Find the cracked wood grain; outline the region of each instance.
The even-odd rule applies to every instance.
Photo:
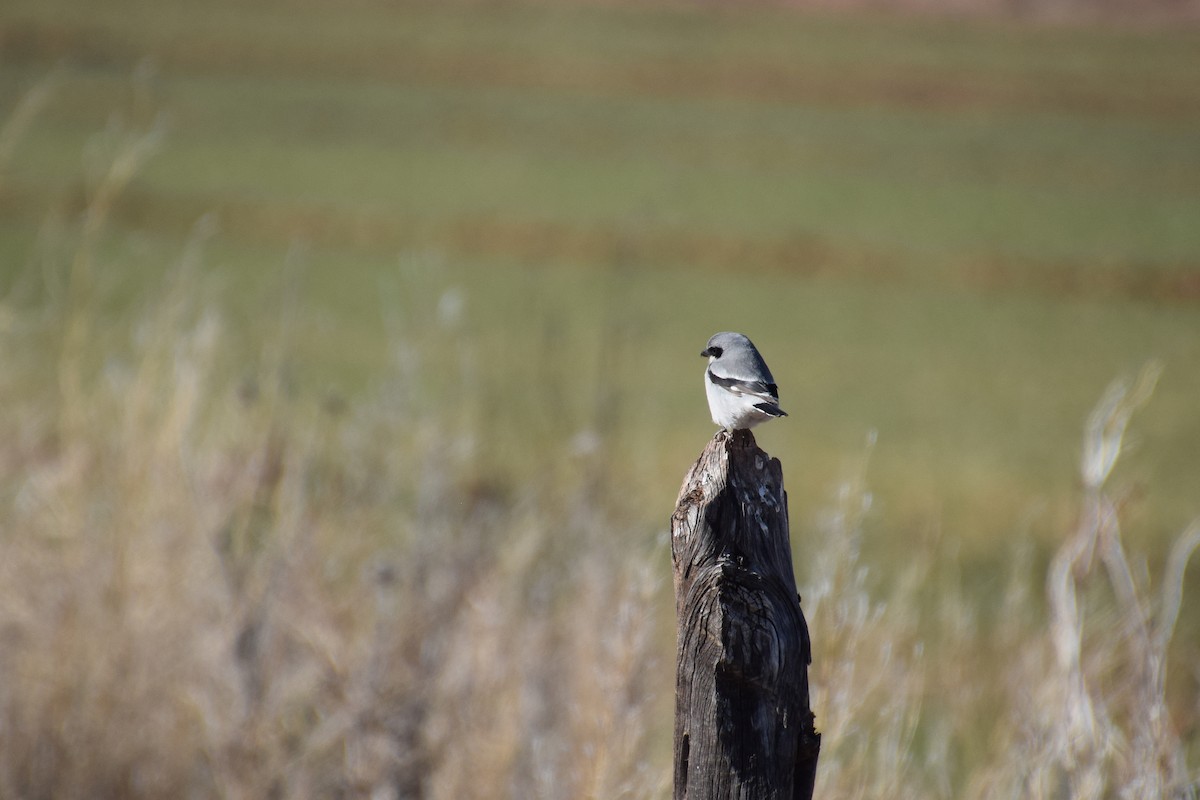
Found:
[[[720,800],[811,799],[820,741],[809,705],[807,670],[812,651],[796,588],[790,547],[786,496],[780,462],[759,449],[750,431],[718,432],[686,475],[672,519],[672,552],[678,629],[674,775],[676,800]]]

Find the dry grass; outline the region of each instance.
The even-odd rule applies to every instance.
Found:
[[[661,790],[663,770],[651,768],[643,741],[663,712],[655,679],[662,641],[652,610],[662,597],[653,561],[619,555],[620,523],[582,492],[561,502],[537,497],[499,498],[463,482],[456,432],[431,419],[392,418],[400,403],[383,398],[376,407],[307,408],[280,389],[253,391],[220,384],[221,321],[211,312],[191,307],[188,273],[181,270],[151,316],[129,363],[90,379],[77,376],[34,392],[18,372],[7,373],[3,485],[8,494],[1,543],[0,794],[6,797],[327,796],[647,796]],[[84,340],[69,324],[63,337],[74,346]],[[10,353],[29,339],[7,336]]]
[[[1028,541],[1018,547],[997,625],[983,628],[951,562],[916,557],[904,565],[890,565],[896,580],[880,593],[858,551],[871,502],[862,467],[841,485],[810,569],[810,587],[804,594],[815,650],[812,672],[818,723],[824,727],[824,749],[818,775],[818,797],[1139,798],[1193,798],[1200,795],[1200,783],[1183,734],[1173,722],[1165,693],[1168,652],[1181,605],[1187,561],[1200,543],[1200,519],[1176,539],[1163,573],[1152,580],[1140,558],[1129,553],[1121,541],[1119,503],[1105,490],[1132,415],[1151,396],[1160,368],[1152,363],[1135,381],[1115,380],[1086,422],[1081,466],[1084,491],[1078,526],[1066,534],[1045,577],[1046,608],[1033,596],[1040,590],[1028,556]],[[936,632],[936,647],[926,647],[920,639],[921,615]],[[972,731],[984,733],[985,750],[973,754],[966,739]]]
[[[205,223],[125,338],[109,331],[97,239],[112,198],[154,140],[137,132],[117,136],[70,254],[47,269],[42,299],[30,305],[17,292],[6,301],[4,405],[0,482],[6,492],[0,551],[0,797],[496,797],[653,796],[664,793],[664,774],[645,739],[664,724],[660,682],[663,635],[657,623],[663,588],[654,568],[666,552],[630,543],[627,526],[584,486],[531,487],[522,496],[502,497],[474,477],[471,441],[479,433],[424,412],[407,391],[401,354],[395,380],[372,400],[308,402],[288,390],[284,366],[288,335],[300,312],[286,307],[276,333],[262,346],[255,378],[233,381],[226,330],[199,271]],[[397,340],[398,355],[416,345]]]
[[[302,311],[286,305],[276,335],[258,346],[253,380],[234,380],[226,328],[201,276],[203,226],[118,347],[104,325],[96,239],[110,198],[155,140],[137,133],[118,139],[70,253],[47,269],[41,300],[10,296],[3,305],[0,443],[0,739],[0,798],[301,797],[664,797],[670,790],[671,641],[666,552],[653,531],[623,516],[618,498],[581,470],[559,470],[513,494],[499,491],[477,470],[475,443],[488,432],[412,398],[411,355],[422,343],[396,331],[396,380],[364,399],[319,401],[292,394],[284,377],[288,331]],[[1119,530],[1120,504],[1106,487],[1133,412],[1151,396],[1156,371],[1113,385],[1088,422],[1081,471],[1084,487],[1079,525],[1066,533],[1042,587],[1028,558],[1016,558],[998,624],[982,625],[976,599],[938,546],[900,566],[864,564],[860,543],[873,525],[864,461],[840,489],[798,572],[816,654],[811,676],[824,747],[818,774],[818,797],[1196,797],[1197,775],[1166,700],[1166,666],[1189,557],[1200,541],[1200,525],[1182,534],[1157,581],[1126,551]]]

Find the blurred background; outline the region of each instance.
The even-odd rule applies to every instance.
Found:
[[[8,0],[0,14],[0,266],[4,415],[0,462],[0,797],[659,797],[669,795],[674,629],[668,522],[682,476],[712,434],[698,353],[716,330],[746,332],[771,364],[788,418],[757,430],[758,443],[784,464],[800,592],[814,632],[813,701],[826,742],[817,790],[848,797],[1143,796],[1196,790],[1200,617],[1194,610],[1200,572],[1185,569],[1200,496],[1200,9],[1187,0],[1153,2],[643,3],[543,2]],[[1046,587],[1054,574],[1071,586],[1071,620]],[[1094,645],[1073,662],[1057,645],[1071,632]],[[1088,530],[1101,555],[1062,554]]]

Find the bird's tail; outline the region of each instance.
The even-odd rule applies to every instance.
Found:
[[[778,405],[771,403],[764,402],[755,404],[755,408],[773,417],[782,417],[789,416]]]

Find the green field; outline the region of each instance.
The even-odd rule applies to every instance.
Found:
[[[41,216],[78,198],[82,156],[114,114],[132,127],[167,113],[167,141],[134,182],[113,235],[137,235],[168,252],[202,213],[215,212],[219,226],[208,268],[224,274],[226,300],[249,315],[278,287],[272,280],[294,241],[311,247],[304,301],[335,333],[296,343],[296,367],[317,386],[357,391],[385,358],[379,282],[402,284],[406,260],[445,264],[444,282],[466,292],[466,325],[481,337],[480,370],[495,394],[491,434],[533,442],[535,460],[590,420],[609,336],[623,348],[612,387],[623,408],[617,440],[655,442],[639,510],[661,517],[682,469],[707,434],[696,347],[715,329],[747,329],[769,355],[794,417],[764,436],[787,463],[805,507],[827,490],[839,457],[874,427],[880,434],[875,476],[888,518],[908,534],[934,526],[971,541],[1009,531],[1034,503],[1069,495],[1081,417],[1108,380],[1160,358],[1167,371],[1138,455],[1159,535],[1175,530],[1194,512],[1200,378],[1200,59],[1197,34],[1025,29],[1003,25],[707,11],[359,4],[350,9],[300,4],[178,6],[15,2],[5,10],[2,97],[9,108],[39,78],[61,64],[58,89],[9,163],[4,244],[8,275],[25,266]],[[555,381],[556,411],[526,390],[534,379]],[[562,373],[576,362],[586,366],[581,381]]]
[[[1164,369],[1153,398],[1138,415],[1110,486],[1121,499],[1128,544],[1157,575],[1172,540],[1200,511],[1200,31],[1021,25],[999,21],[823,15],[767,8],[275,0],[266,3],[8,0],[0,14],[0,108],[7,118],[38,84],[49,92],[0,165],[0,275],[8,315],[71,306],[71,255],[99,173],[124,144],[158,124],[164,136],[111,208],[89,266],[83,387],[137,365],[138,320],[156,304],[175,262],[195,256],[186,294],[223,321],[213,386],[279,382],[300,432],[325,409],[381,405],[402,449],[445,432],[463,497],[494,496],[513,510],[552,496],[555,509],[590,480],[631,541],[650,543],[666,526],[682,476],[713,431],[702,395],[700,350],[711,332],[740,329],[754,339],[773,369],[789,418],[760,430],[758,442],[784,463],[801,582],[837,487],[870,450],[864,551],[881,582],[900,580],[898,562],[954,560],[964,603],[986,618],[1002,593],[1017,540],[1032,542],[1031,570],[1042,568],[1078,515],[1080,438],[1086,416],[1111,381],[1157,361]],[[10,410],[55,401],[69,347],[53,323],[31,327],[3,320],[7,349],[29,363],[6,379]],[[1173,660],[1200,660],[1200,616],[1185,608]],[[955,756],[954,787],[965,788],[983,735]],[[1182,670],[1173,703],[1193,710],[1198,685]],[[346,444],[340,459],[370,461]],[[923,614],[915,632],[939,627]],[[431,427],[401,433],[409,419]]]

